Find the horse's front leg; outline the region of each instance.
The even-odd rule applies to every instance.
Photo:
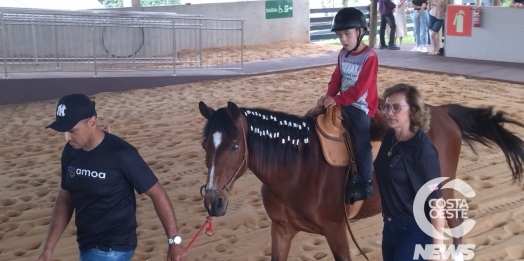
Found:
[[[332,253],[335,261],[349,261],[351,260],[349,248],[349,244],[346,232],[346,227],[345,223],[341,222],[340,224],[331,225],[331,226],[322,228],[323,233],[326,239]]]
[[[282,261],[287,260],[289,253],[292,240],[298,231],[292,228],[285,226],[278,222],[273,221],[271,225],[272,252],[271,257],[271,261]]]

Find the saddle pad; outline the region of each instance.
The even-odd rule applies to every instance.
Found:
[[[316,131],[320,142],[324,157],[329,164],[336,167],[348,167],[350,162],[350,156],[346,146],[344,134],[346,131],[342,124],[341,108],[334,106],[327,109],[325,113],[318,115],[316,122]],[[353,143],[349,140],[350,147],[352,152]]]

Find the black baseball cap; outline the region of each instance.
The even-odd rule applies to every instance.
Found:
[[[89,99],[86,95],[82,94],[71,94],[62,97],[57,103],[56,112],[56,120],[52,123],[45,127],[50,128],[59,132],[65,132],[70,130],[80,121],[88,118],[92,116],[96,115],[95,102]]]

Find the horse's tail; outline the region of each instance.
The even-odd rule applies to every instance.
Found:
[[[504,123],[514,124],[524,128],[524,124],[507,118],[504,112],[498,112],[493,115],[493,107],[481,108],[472,108],[463,106],[456,104],[450,104],[448,107],[448,113],[458,125],[462,134],[462,138],[473,151],[476,155],[476,152],[471,141],[476,141],[490,148],[488,141],[493,142],[499,146],[504,154],[512,172],[513,177],[513,181],[520,180],[524,169],[522,165],[524,157],[524,141],[503,127]]]

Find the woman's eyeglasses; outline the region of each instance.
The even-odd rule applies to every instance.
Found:
[[[383,113],[387,114],[391,109],[394,114],[398,114],[401,110],[403,106],[410,106],[406,104],[402,105],[397,103],[393,104],[389,104],[385,103],[385,104],[380,105],[380,109]]]

